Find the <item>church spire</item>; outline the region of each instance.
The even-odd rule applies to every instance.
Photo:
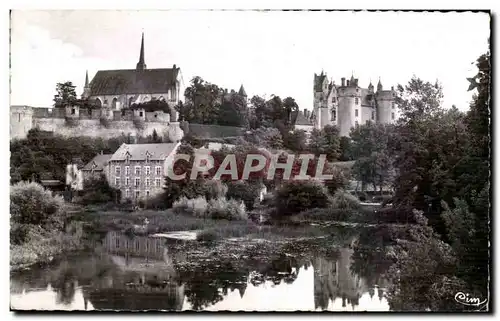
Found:
[[[85,85],[84,87],[87,88],[85,87],[89,87],[88,72],[88,70],[86,70]]]
[[[142,33],[141,47],[140,52],[139,62],[137,64],[136,69],[138,70],[142,70],[146,69],[146,66],[144,56],[144,33]]]

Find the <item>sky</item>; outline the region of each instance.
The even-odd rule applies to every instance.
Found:
[[[329,78],[339,85],[341,77],[350,78],[353,73],[365,89],[371,80],[375,86],[380,78],[385,89],[408,82],[413,75],[432,82],[441,81],[444,93],[443,107],[455,105],[462,110],[467,110],[472,96],[466,78],[476,74],[475,60],[488,50],[488,38],[490,34],[490,17],[482,13],[361,12],[201,11],[97,11],[85,10],[63,11],[27,11],[13,10],[11,19],[11,105],[51,106],[57,82],[72,81],[77,87],[77,94],[82,94],[86,69],[91,80],[98,70],[121,69],[134,69],[139,57],[141,33],[145,33],[145,60],[148,68],[169,68],[175,64],[180,67],[186,86],[195,75],[221,87],[236,90],[243,84],[249,97],[257,95],[269,98],[273,94],[284,98],[288,96],[294,97],[301,109],[312,109],[314,73],[326,72]]]

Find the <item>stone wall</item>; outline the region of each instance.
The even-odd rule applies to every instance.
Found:
[[[154,130],[161,136],[165,135],[173,141],[178,141],[183,137],[183,133],[179,126],[179,123],[155,122],[151,121],[137,122],[128,120],[124,121],[109,121],[106,125],[102,124],[100,120],[92,119],[78,119],[72,124],[68,124],[64,118],[33,118],[33,126],[42,130],[55,132],[66,137],[83,136],[108,138],[121,136],[122,134],[136,136],[135,137],[152,135]]]

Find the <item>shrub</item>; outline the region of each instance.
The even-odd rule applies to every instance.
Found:
[[[103,175],[100,177],[91,179],[85,182],[85,193],[81,199],[82,204],[96,204],[105,203],[113,201],[117,201],[121,199],[121,194],[120,190],[112,188],[109,184],[105,176]]]
[[[332,199],[326,188],[322,183],[312,180],[308,181],[286,181],[276,192],[274,202],[276,207],[275,218],[280,218],[293,215],[308,209],[317,208],[326,208],[332,206]]]
[[[181,197],[179,200],[174,202],[173,207],[174,212],[179,214],[182,213],[186,213],[192,215],[196,217],[205,217],[208,205],[206,199],[202,197],[198,197],[194,199],[189,199],[185,197]]]
[[[254,183],[246,181],[231,181],[227,183],[228,190],[226,195],[228,199],[232,199],[244,201],[247,210],[253,210],[255,202],[259,195],[260,190],[263,186],[259,183]]]
[[[241,220],[248,220],[244,203],[240,201],[230,199],[230,200],[223,198],[219,198],[217,199],[213,199],[209,201],[207,209],[207,216],[213,219]]]
[[[341,189],[340,189],[334,194],[333,199],[333,207],[338,209],[347,210],[355,210],[360,208],[360,203],[358,199],[354,196]]]
[[[53,196],[51,191],[44,189],[41,185],[34,183],[19,182],[11,187],[10,196],[11,201],[10,206],[11,222],[22,224],[49,225],[61,228],[66,213],[63,199],[59,196]]]
[[[197,241],[206,242],[212,242],[218,239],[218,234],[213,230],[202,230],[202,231],[197,233],[196,237]]]
[[[203,186],[205,197],[208,200],[215,199],[223,197],[225,197],[227,192],[228,192],[228,186],[224,184],[219,180],[207,180]]]

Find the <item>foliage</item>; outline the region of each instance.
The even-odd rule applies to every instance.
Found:
[[[284,144],[282,136],[278,129],[271,127],[260,127],[253,130],[248,131],[245,135],[245,140],[250,143],[255,145],[269,148],[274,149],[282,149]]]
[[[253,210],[254,206],[256,200],[259,196],[260,191],[263,185],[257,183],[245,181],[232,181],[227,183],[228,188],[227,195],[226,195],[228,199],[232,199],[239,200],[243,201],[245,205],[248,210]]]
[[[172,207],[175,213],[186,213],[201,218],[206,217],[207,207],[208,209],[208,204],[207,200],[203,197],[198,197],[193,199],[189,199],[183,196],[178,200],[174,202]]]
[[[311,136],[309,140],[309,148],[311,152],[318,156],[322,154],[326,155],[327,161],[332,161],[337,160],[340,156],[340,142],[339,131],[337,127],[328,125],[320,130],[315,129],[311,132]]]
[[[205,229],[207,230],[203,230],[197,233],[196,237],[197,241],[206,242],[212,242],[217,240],[219,235],[218,235],[216,231],[212,229]]]
[[[10,194],[10,204],[11,222],[21,224],[28,224],[44,226],[48,226],[51,228],[61,228],[65,219],[66,211],[64,204],[64,200],[58,196],[53,196],[51,191],[45,189],[40,185],[36,183],[19,182],[11,187]]]
[[[171,112],[171,110],[168,103],[163,100],[153,99],[146,102],[135,104],[137,103],[131,104],[133,105],[128,108],[131,110],[144,109],[145,112],[150,112],[161,111],[167,114]]]
[[[203,188],[205,192],[205,198],[208,200],[216,199],[218,198],[225,197],[228,191],[228,187],[220,181],[218,180],[206,180],[205,184],[204,184]]]
[[[72,84],[71,80],[63,83],[57,83],[56,88],[56,94],[53,99],[54,103],[54,107],[65,107],[65,106],[73,104],[77,99],[76,91],[75,90],[76,86]]]
[[[303,130],[298,129],[289,132],[284,135],[284,147],[290,150],[299,153],[297,152],[302,152],[307,150],[307,135],[305,131]]]
[[[358,199],[356,197],[341,189],[338,189],[333,196],[333,202],[332,207],[339,209],[346,210],[355,210],[360,208],[360,203]]]
[[[395,102],[400,111],[400,119],[404,122],[419,120],[419,119],[434,115],[442,110],[442,106],[441,105],[443,96],[442,87],[437,81],[433,84],[429,82],[424,81],[414,75],[407,85],[403,86],[398,84],[395,97]]]
[[[120,190],[112,188],[109,184],[104,174],[97,178],[92,178],[89,180],[84,182],[85,191],[80,201],[84,204],[95,204],[111,202],[117,202],[121,199]]]
[[[348,161],[353,160],[352,154],[352,150],[351,141],[350,137],[342,136],[344,137],[340,137],[339,145],[339,149],[340,153],[338,160],[341,161]]]
[[[221,197],[219,198],[210,200],[208,203],[207,212],[207,216],[212,219],[238,220],[247,220],[248,218],[246,212],[245,206],[243,202],[232,199],[227,200],[227,199]]]
[[[313,180],[303,181],[293,180],[291,181],[286,181],[275,193],[274,204],[276,208],[275,218],[282,218],[294,215],[308,209],[317,208],[324,208],[332,206],[332,199],[326,188],[322,183]]]

